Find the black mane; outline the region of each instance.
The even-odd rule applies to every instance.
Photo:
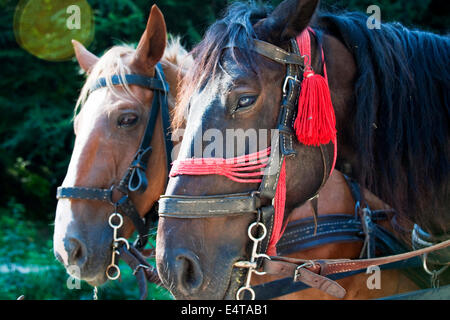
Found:
[[[382,24],[380,29],[368,29],[366,25],[367,16],[357,13],[330,14],[320,13],[317,24],[339,38],[353,54],[358,71],[355,87],[356,112],[353,125],[354,135],[360,165],[359,180],[362,184],[411,220],[423,226],[448,231],[449,215],[448,203],[450,96],[450,38],[425,32],[408,30],[399,23]]]

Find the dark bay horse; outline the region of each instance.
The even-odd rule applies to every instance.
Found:
[[[151,87],[146,85],[144,81],[151,81],[157,76],[156,65],[160,61],[166,81],[169,85],[168,100],[169,107],[173,109],[178,86],[179,76],[187,53],[178,42],[173,42],[166,48],[166,27],[163,15],[157,7],[153,6],[144,32],[136,49],[126,46],[116,46],[110,49],[100,58],[91,53],[78,42],[73,40],[76,56],[80,66],[88,75],[77,104],[79,111],[74,120],[74,129],[76,137],[73,154],[62,187],[70,191],[72,187],[95,188],[108,188],[118,185],[134,157],[141,141],[153,108],[159,108],[158,105],[151,107],[155,94]],[[66,268],[77,265],[79,272],[77,276],[94,286],[104,283],[107,279],[105,271],[111,262],[113,230],[108,223],[108,219],[115,207],[107,201],[77,199],[72,196],[59,198],[56,212],[54,234],[54,252],[56,257]],[[140,217],[144,217],[152,208],[166,186],[168,172],[163,129],[162,114],[160,110],[153,127],[148,131],[153,133],[150,143],[151,153],[146,162],[138,165],[146,166],[145,173],[148,185],[144,192],[130,192],[130,198]],[[144,83],[132,82],[136,79],[131,77],[128,85],[105,84],[106,88],[90,91],[100,77],[107,78],[113,75],[121,75],[125,80],[125,74],[139,75]],[[117,237],[129,238],[135,229],[129,218],[125,217]],[[111,202],[115,202],[123,195],[118,190],[113,189]]]
[[[267,235],[260,223],[268,221],[269,238],[276,222],[268,204],[275,196],[264,197],[254,191],[263,186],[264,194],[271,193],[264,186],[276,186],[269,172],[261,180],[249,179],[244,183],[236,177],[237,167],[231,167],[234,175],[224,176],[225,159],[210,175],[201,165],[217,162],[210,158],[237,158],[247,154],[246,163],[263,146],[271,145],[271,150],[281,150],[277,139],[270,139],[270,135],[258,135],[260,131],[279,128],[286,137],[283,153],[290,147],[294,151],[284,161],[276,162],[270,152],[269,167],[280,162],[277,172],[285,170],[285,201],[281,211],[289,213],[308,200],[315,197],[330,175],[337,149],[337,165],[351,165],[354,178],[397,211],[399,216],[417,223],[429,233],[436,235],[447,233],[450,222],[448,215],[448,141],[449,71],[448,54],[450,47],[448,38],[418,31],[410,31],[397,24],[382,24],[380,29],[368,30],[365,16],[353,13],[337,14],[316,13],[317,0],[286,0],[272,12],[267,8],[239,3],[232,5],[224,18],[211,26],[204,39],[194,50],[195,62],[185,78],[178,111],[179,124],[186,118],[186,128],[181,146],[179,159],[208,158],[206,162],[182,161],[178,173],[171,174],[165,197],[160,198],[160,215],[157,240],[157,267],[163,282],[177,298],[195,298],[212,299],[235,298],[247,275],[244,268],[254,268],[254,261],[247,261],[250,251],[253,258],[267,258],[264,252],[257,254],[259,239],[249,227],[256,223],[259,234]],[[286,77],[286,64],[299,63],[286,53],[292,45],[290,41],[310,26],[315,30],[311,35],[312,56],[307,60],[315,71],[323,74],[321,48],[326,64],[331,97],[336,120],[337,140],[316,146],[309,146],[290,139],[290,122],[278,124],[283,91],[298,79]],[[240,130],[247,135],[242,143],[234,144],[237,135],[227,135],[227,130]],[[213,150],[210,143],[205,148],[198,140],[224,142]],[[255,39],[264,41],[263,48],[256,44]],[[251,129],[256,130],[256,140],[252,140]],[[284,226],[290,217],[286,214],[282,221]],[[254,166],[263,166],[262,160]]]

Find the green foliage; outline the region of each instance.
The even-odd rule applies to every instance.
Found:
[[[52,226],[47,223],[38,221],[32,221],[24,219],[25,208],[12,197],[5,208],[0,208],[0,223],[3,231],[0,240],[0,289],[0,300],[7,299],[15,299],[23,294],[28,300],[37,299],[62,299],[66,300],[77,299],[92,299],[94,289],[82,281],[79,288],[69,289],[67,283],[69,277],[64,268],[53,256],[52,241]],[[109,282],[99,288],[98,295],[100,299],[136,299],[140,296],[136,281],[129,268],[125,263],[120,262],[122,276],[120,281]],[[164,289],[151,284],[149,286],[148,299],[171,299],[171,295]],[[151,240],[154,245],[154,236]]]
[[[74,105],[84,79],[80,74],[75,59],[64,62],[49,62],[36,58],[25,51],[17,44],[12,27],[14,12],[19,0],[0,0],[0,115],[0,217],[1,228],[0,241],[0,264],[17,263],[24,265],[52,266],[51,277],[45,272],[32,275],[17,273],[9,277],[0,277],[1,298],[10,299],[24,293],[30,298],[49,299],[88,299],[92,296],[89,287],[69,292],[63,289],[67,275],[61,266],[54,260],[52,252],[52,228],[50,224],[53,218],[56,205],[55,192],[64,177],[73,147],[72,118]],[[143,31],[152,2],[147,0],[89,0],[95,15],[95,38],[89,49],[99,55],[113,45],[123,43],[137,43]],[[324,7],[366,11],[367,5],[376,4],[381,8],[382,22],[398,20],[408,26],[415,26],[436,32],[447,33],[449,26],[448,1],[442,0],[334,0],[322,1]],[[156,2],[165,16],[169,32],[182,37],[182,43],[189,49],[200,40],[207,27],[217,19],[230,0],[162,0]],[[124,278],[122,285],[113,284],[113,290],[101,290],[100,296],[111,298],[138,297],[133,277]],[[169,298],[168,294],[154,291],[155,297]],[[274,0],[271,4],[276,5],[281,0]]]

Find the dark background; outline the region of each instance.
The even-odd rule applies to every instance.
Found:
[[[88,288],[80,291],[84,294],[63,294],[52,287],[52,281],[44,291],[36,289],[46,285],[42,275],[36,277],[36,283],[30,285],[31,272],[3,271],[14,275],[6,278],[2,275],[1,265],[53,265],[57,268],[51,252],[52,224],[56,205],[55,190],[64,178],[72,151],[74,137],[71,122],[74,106],[84,80],[75,59],[64,62],[50,62],[38,59],[21,48],[15,40],[13,29],[13,16],[18,0],[0,0],[0,217],[0,287],[8,289],[0,294],[0,298],[10,299],[25,291],[32,298],[44,299],[51,298],[88,298]],[[144,0],[88,0],[95,13],[95,37],[89,49],[99,56],[111,46],[123,43],[136,44],[144,29],[152,1]],[[322,9],[333,10],[357,10],[365,12],[368,6],[374,4],[380,6],[382,22],[398,21],[406,26],[448,35],[450,25],[449,0],[335,0],[322,1]],[[155,2],[164,13],[169,33],[181,36],[182,42],[188,50],[199,41],[208,25],[215,21],[230,1],[222,0],[164,0]],[[122,297],[135,293],[120,291],[109,298]],[[168,298],[163,294],[155,293],[154,298]],[[64,271],[58,269],[64,283]],[[275,5],[282,1],[271,1]]]

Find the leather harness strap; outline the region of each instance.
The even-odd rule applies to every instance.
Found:
[[[231,194],[215,196],[161,196],[159,202],[159,215],[163,217],[182,218],[206,218],[235,215],[241,215],[249,213],[257,213],[260,206],[260,198],[253,193],[244,193],[240,194]]]
[[[295,53],[294,54],[286,51],[279,47],[264,41],[256,39],[254,39],[254,51],[261,55],[266,57],[277,62],[288,65],[297,65],[303,67],[305,66],[304,61],[304,56],[299,55]]]
[[[287,277],[262,284],[253,287],[257,297],[262,300],[267,300],[279,297],[288,294],[311,288],[311,286],[300,281],[294,282],[292,279],[292,274]],[[381,270],[388,270],[401,269],[402,271],[412,267],[420,267],[421,263],[420,258],[417,257],[406,260],[404,260],[379,266]],[[366,269],[358,269],[360,270],[339,273],[328,275],[327,278],[334,281],[342,279],[366,272]],[[419,287],[424,288],[428,287],[427,283]]]
[[[110,189],[88,188],[78,187],[58,187],[56,197],[57,199],[66,198],[78,199],[91,200],[97,200],[107,202],[112,202],[112,190]]]
[[[273,257],[269,260],[265,259],[263,263],[263,270],[269,274],[273,274],[294,277],[294,281],[303,281],[301,277],[298,276],[298,270],[304,268],[317,275],[324,276],[346,272],[355,271],[373,266],[377,266],[400,261],[405,260],[438,250],[446,248],[450,245],[450,240],[447,240],[438,244],[425,248],[400,254],[376,258],[366,259],[357,259],[353,260],[349,259],[321,260],[307,260],[282,257]]]
[[[133,275],[135,275],[138,282],[139,287],[140,291],[140,299],[143,300],[147,297],[147,281],[154,283],[161,286],[161,281],[158,276],[156,268],[150,265],[145,258],[137,249],[131,246],[128,250],[126,246],[122,246],[119,248],[120,256],[130,267],[133,271]]]
[[[153,90],[168,92],[168,88],[167,83],[156,77],[150,77],[142,75],[134,74],[124,74],[125,82],[122,76],[116,75],[111,76],[109,79],[103,78],[98,79],[94,85],[90,88],[90,92],[94,91],[101,88],[107,87],[109,80],[112,85],[120,85],[129,84],[136,85],[147,88]]]

